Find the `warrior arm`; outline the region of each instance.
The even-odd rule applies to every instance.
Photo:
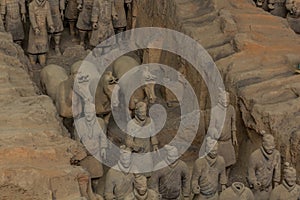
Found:
[[[275,183],[279,183],[281,179],[281,157],[279,152],[277,151],[273,152],[276,153],[275,158],[274,157],[276,164],[274,169],[273,182]]]
[[[182,176],[181,174],[182,180],[182,189],[184,197],[189,197],[190,191],[190,179],[191,179],[188,166],[184,163],[183,162],[182,171]]]
[[[52,18],[51,12],[50,5],[48,1],[46,1],[46,5],[45,5],[47,8],[47,21],[48,27],[53,27],[54,24]]]
[[[25,0],[20,0],[19,5],[20,3],[20,10],[21,14],[26,14],[26,11]]]
[[[116,182],[115,177],[112,170],[114,170],[112,169],[109,171],[108,172],[106,177],[105,186],[105,190],[104,192],[105,200],[115,200],[116,198],[114,194],[115,186],[116,186]]]
[[[100,9],[99,0],[94,0],[93,3],[92,13],[91,20],[92,23],[97,23],[99,19],[99,15]]]
[[[153,136],[150,138],[152,146],[157,146],[158,144],[158,140],[156,136]]]
[[[107,128],[105,123],[100,117],[100,121],[99,119],[98,121],[100,125],[100,147],[101,149],[104,148],[106,149],[108,146],[106,132],[106,130]]]
[[[34,13],[33,2],[29,4],[29,17],[31,25],[33,29],[39,28],[36,21]]]
[[[237,130],[236,127],[236,113],[234,108],[232,105],[232,110],[231,125],[231,129],[232,131],[236,131]]]
[[[65,5],[66,1],[64,0],[60,0],[59,4],[60,2],[60,9],[61,11],[65,10]]]
[[[254,158],[256,157],[252,154],[250,157],[249,161],[248,172],[248,179],[250,187],[257,183],[257,178],[255,174],[256,166],[256,162],[254,161],[258,158]]]
[[[118,15],[115,7],[114,1],[112,1],[112,16],[117,16]]]
[[[159,193],[159,189],[160,175],[160,171],[162,170],[160,170],[153,172],[153,173],[149,180],[149,189],[151,189],[158,193]]]
[[[195,164],[194,164],[192,173],[191,182],[191,188],[193,193],[196,194],[199,192],[200,192],[199,180],[201,176],[202,172],[201,166],[200,165],[199,160],[196,160]],[[198,191],[195,190],[197,189]]]
[[[5,15],[6,13],[6,0],[0,0],[0,11],[1,15]]]

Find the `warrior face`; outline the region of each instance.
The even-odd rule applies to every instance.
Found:
[[[139,102],[141,103],[138,103],[135,113],[136,117],[140,120],[142,121],[146,120],[147,116],[147,107],[145,103]]]
[[[94,120],[96,116],[94,112],[85,112],[85,117],[88,122],[90,122]]]
[[[218,144],[216,143],[210,151],[209,150],[208,156],[213,159],[217,157],[218,153]]]
[[[224,92],[224,94],[220,96],[219,103],[224,107],[228,107],[229,105],[230,100],[229,95],[229,93],[228,92]]]
[[[135,180],[134,184],[136,191],[137,189],[138,194],[142,196],[146,194],[147,190],[147,178],[145,177],[140,177],[142,178],[138,178],[138,180]]]
[[[290,167],[289,168],[284,170],[284,180],[289,187],[293,187],[296,183],[297,178],[296,174],[296,170],[294,168]]]
[[[271,154],[274,152],[275,146],[274,137],[272,135],[268,134],[266,134],[265,136],[264,134],[262,146],[266,153],[270,155]]]
[[[131,152],[124,152],[122,153],[121,153],[120,157],[120,161],[123,167],[125,168],[129,168],[131,164]]]
[[[179,155],[178,152],[177,148],[173,146],[168,145],[168,147],[166,144],[166,148],[168,152],[167,157],[168,163],[170,163],[171,165],[171,163],[175,165],[177,160],[178,160]]]

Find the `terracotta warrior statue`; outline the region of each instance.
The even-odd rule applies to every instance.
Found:
[[[107,172],[105,184],[104,194],[105,200],[124,200],[125,197],[130,194],[133,190],[134,175],[130,173],[129,172],[132,166],[131,159],[131,150],[125,147],[126,146],[121,146],[120,149],[120,158],[117,164]]]
[[[201,200],[205,199],[214,200],[218,200],[219,197],[218,192],[218,188],[220,184],[223,192],[226,188],[227,180],[225,168],[225,162],[223,158],[218,153],[218,142],[210,137],[207,137],[206,142],[205,150],[207,154],[205,157],[198,158],[195,162],[193,169],[191,183],[192,193],[194,196],[193,200]]]
[[[296,33],[300,34],[300,0],[286,0],[286,7],[288,11],[287,19],[290,26]]]
[[[91,20],[93,4],[93,0],[77,0],[78,7],[77,7],[79,11],[79,14],[76,26],[79,32],[80,40],[80,44],[81,46],[85,46],[85,42],[88,36],[89,39],[92,29],[92,24]]]
[[[159,200],[160,198],[159,194],[153,190],[149,189],[148,188],[147,183],[147,179],[145,176],[141,175],[135,175],[134,182],[134,189],[131,193],[126,196],[124,200]]]
[[[129,1],[125,2],[127,3],[128,10],[127,19],[127,30],[136,28],[137,24],[138,7],[138,0],[131,0],[129,3]]]
[[[80,165],[90,173],[92,184],[93,189],[96,191],[98,187],[99,180],[103,175],[103,169],[102,165],[98,159],[102,158],[104,161],[106,158],[106,150],[108,146],[107,144],[106,131],[106,126],[104,120],[96,117],[95,105],[90,103],[85,103],[84,108],[84,117],[79,119],[80,120],[75,121],[75,139],[85,145],[85,147],[87,150],[87,155],[89,155],[80,161]],[[103,131],[98,128],[98,123],[98,122]]]
[[[44,66],[46,63],[46,53],[48,52],[49,48],[48,35],[48,31],[53,33],[55,31],[54,26],[54,25],[51,14],[50,5],[48,1],[46,0],[33,0],[29,5],[29,9],[30,27],[28,43],[28,48],[27,50],[31,64],[35,65],[37,62],[37,58],[38,58],[40,65]]]
[[[127,23],[125,8],[125,2],[128,8],[132,0],[114,0],[114,3],[117,15],[118,15],[118,19],[113,21],[113,25],[116,34],[122,33],[126,29]],[[123,38],[119,37],[118,40]],[[123,36],[123,35],[124,34],[120,35]]]
[[[90,45],[93,47],[101,48],[101,54],[104,54],[109,51],[116,41],[114,39],[113,42],[104,42],[105,40],[114,35],[113,21],[111,20],[117,20],[118,16],[115,9],[114,2],[113,0],[94,0],[91,19],[93,29],[92,34],[90,40]]]
[[[48,0],[48,1],[50,5],[51,13],[54,26],[54,30],[55,29],[53,33],[49,32],[49,40],[50,42],[52,37],[53,38],[55,43],[55,51],[56,55],[61,55],[60,46],[61,35],[63,30],[64,30],[63,24],[65,5],[65,1],[63,0]]]
[[[218,155],[222,156],[224,158],[225,162],[227,177],[229,177],[231,167],[236,163],[236,155],[234,146],[238,146],[237,138],[236,133],[236,113],[234,107],[229,103],[230,101],[229,93],[224,91],[223,95],[220,96],[218,104],[214,107],[212,109],[212,115],[217,116],[219,112],[220,113],[226,109],[226,115],[224,123],[222,128],[222,121],[220,120],[216,117],[213,119],[216,119],[211,122],[211,127],[208,128],[216,128],[219,134],[221,131],[221,135],[217,138],[213,138],[217,140],[218,140]]]
[[[179,156],[177,148],[175,146],[167,145],[165,147],[167,151],[167,159],[157,164],[154,169],[158,169],[160,170],[154,171],[150,179],[150,187],[162,196],[161,200],[167,200],[172,199],[177,200],[181,199],[188,200],[190,193],[190,176],[189,169],[185,162],[179,160]],[[164,167],[167,163],[167,166],[162,168],[163,165]]]
[[[25,17],[26,11],[25,4],[25,0],[1,0],[0,3],[0,7],[1,17],[5,25],[5,27],[6,31],[12,34],[14,42],[18,44],[22,45],[22,41],[24,40],[24,30],[22,20],[25,24],[26,20],[26,15]]]
[[[125,142],[126,146],[132,149],[133,153],[138,153],[134,155],[137,157],[141,154],[150,152],[153,150],[158,152],[158,141],[155,135],[153,135],[155,131],[155,126],[153,120],[147,116],[147,104],[143,102],[137,102],[135,109],[135,115],[133,119],[128,123],[127,128],[127,134]],[[147,158],[148,159],[143,159],[144,163],[141,163],[134,159],[133,160],[134,165],[138,168],[143,168],[144,165],[152,169],[153,167],[153,160],[150,154]],[[150,176],[150,172],[149,174],[145,174],[145,176]],[[146,155],[141,155],[145,158]]]
[[[283,180],[282,184],[276,187],[272,192],[270,198],[270,200],[299,200],[300,198],[300,187],[296,182],[297,177],[295,169],[288,164],[290,163],[285,163],[285,165],[283,171]]]
[[[76,0],[67,0],[67,2],[65,12],[65,17],[69,25],[69,32],[71,36],[75,37],[76,31],[76,25],[75,27],[78,17],[78,8],[77,10],[78,5]]]
[[[92,182],[91,173],[94,173],[97,168],[97,166],[92,166],[96,163],[94,162],[90,162],[90,156],[84,146],[80,144],[76,144],[76,146],[72,146],[69,148],[69,152],[73,154],[73,156],[70,161],[70,164],[73,165],[78,166],[82,166],[82,172],[79,172],[76,177],[78,182],[81,195],[83,197],[88,200],[102,200],[104,199],[100,196],[94,193],[92,187]],[[90,168],[86,169],[86,164],[89,162]],[[93,171],[89,171],[89,169],[94,169]]]
[[[239,182],[235,182],[231,185],[232,186],[228,188],[221,193],[220,196],[219,200],[255,200],[254,197],[254,196],[251,190],[245,186],[244,185],[244,184]]]
[[[253,152],[250,157],[248,167],[248,180],[250,187],[253,191],[256,200],[262,200],[269,199],[274,184],[274,187],[278,186],[281,178],[281,159],[279,151],[275,149],[275,144],[274,137],[270,134],[264,134],[263,137],[262,147]]]
[[[291,134],[290,141],[290,152],[291,160],[291,164],[297,168],[300,167],[300,161],[299,157],[300,153],[300,130],[296,130]]]

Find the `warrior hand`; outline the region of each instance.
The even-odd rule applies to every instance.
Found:
[[[268,8],[271,10],[274,10],[275,8],[273,4],[268,4]]]
[[[154,145],[153,148],[154,151],[158,152],[159,150],[158,145]]]
[[[95,29],[95,31],[98,27],[97,23],[93,23],[92,27],[93,25],[93,29]]]
[[[38,34],[39,36],[40,32],[39,28],[35,28],[34,31],[37,36]]]
[[[50,33],[54,33],[55,32],[55,28],[52,26],[50,26]]]
[[[77,8],[79,11],[82,11],[82,5],[80,3]]]
[[[275,188],[280,184],[278,182],[274,182],[274,188]]]
[[[226,190],[226,185],[222,185],[221,188],[222,191]]]
[[[260,182],[257,182],[253,184],[254,191],[255,190],[260,190],[261,184]]]
[[[100,153],[102,158],[104,159],[102,160],[106,160],[106,149],[104,148],[102,148]]]
[[[61,10],[61,19],[64,20],[64,12],[65,11]]]
[[[232,140],[232,144],[237,147],[238,147],[238,142],[236,136],[233,136]],[[235,133],[234,132],[234,134],[235,134]]]
[[[200,192],[200,187],[197,185],[193,187],[192,190],[194,194],[199,194]]]
[[[21,20],[25,23],[26,23],[26,18],[25,14],[22,14]]]
[[[118,15],[113,15],[113,20],[117,21],[118,19]]]

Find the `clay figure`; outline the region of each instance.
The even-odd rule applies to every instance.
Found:
[[[40,65],[43,66],[46,64],[46,53],[47,53],[49,49],[48,34],[48,29],[52,34],[55,30],[54,25],[51,14],[50,5],[48,1],[46,0],[33,0],[29,5],[29,9],[30,27],[27,53],[28,51],[30,61],[33,66],[37,63],[37,58],[38,58]]]
[[[159,200],[160,198],[158,193],[153,190],[149,189],[148,188],[147,183],[147,179],[145,176],[141,175],[135,175],[134,182],[134,189],[131,193],[126,196],[124,200]]]
[[[162,198],[160,199],[165,200],[172,199],[176,200],[183,199],[188,200],[190,193],[190,176],[189,169],[185,162],[179,160],[179,156],[177,148],[175,146],[168,145],[164,146],[167,151],[167,159],[162,161],[156,165],[154,169],[160,169],[155,171],[154,171],[150,179],[150,188],[154,190],[160,194]],[[168,165],[163,168],[160,167],[165,165],[166,164]]]
[[[261,147],[253,152],[250,157],[248,167],[248,180],[250,187],[253,191],[256,200],[260,200],[269,199],[273,186],[275,187],[279,184],[281,176],[281,159],[279,151],[275,149],[275,144],[274,137],[270,134],[264,134],[263,137],[262,147]]]
[[[25,0],[1,0],[0,2],[0,6],[1,18],[4,22],[6,31],[12,34],[14,42],[15,42],[21,45],[23,40],[24,40],[24,32],[23,23],[21,22],[26,22],[26,16]]]
[[[76,0],[67,0],[67,2],[65,12],[65,17],[69,25],[69,31],[70,35],[74,37],[76,33],[76,24],[78,17],[78,8],[77,10],[78,5]]]
[[[84,158],[84,159],[80,161],[80,165],[89,172],[92,180],[92,187],[96,190],[99,180],[103,175],[103,168],[101,163],[97,159],[101,159],[105,160],[106,158],[107,141],[106,132],[106,126],[104,122],[101,118],[96,118],[95,105],[90,103],[85,103],[84,108],[84,115],[86,115],[75,122],[75,139],[85,145],[85,146],[88,151],[88,156]],[[97,127],[99,123],[100,127]]]
[[[290,149],[291,161],[291,165],[292,163],[294,167],[295,165],[297,169],[298,166],[300,166],[299,154],[300,148],[300,130],[298,130],[294,131],[291,135],[290,140]]]
[[[238,182],[234,182],[231,186],[231,187],[228,188],[221,193],[220,196],[219,200],[255,200],[252,191],[248,188],[242,183]]]
[[[79,11],[79,14],[76,26],[79,32],[80,40],[80,44],[81,46],[85,46],[85,42],[87,37],[90,38],[90,36],[92,29],[92,24],[91,20],[93,4],[93,0],[77,0],[78,7],[77,7]]]
[[[288,12],[285,5],[286,1],[287,0],[269,0],[269,5],[270,3],[269,9],[270,7],[270,13],[273,15],[285,18],[286,17]]]
[[[286,162],[283,171],[283,182],[279,186],[275,187],[271,194],[270,199],[271,200],[299,200],[300,196],[300,186],[297,184],[296,183],[297,176],[296,175],[296,170],[287,163]]]
[[[130,173],[129,172],[132,166],[131,159],[131,150],[126,148],[125,146],[121,146],[120,149],[120,158],[117,164],[107,172],[105,183],[104,195],[105,199],[106,200],[124,200],[125,197],[130,194],[133,190],[134,175]]]
[[[218,140],[218,154],[224,158],[225,162],[227,177],[229,176],[231,167],[236,163],[236,155],[235,151],[234,146],[238,146],[237,138],[236,133],[236,115],[234,107],[229,103],[229,93],[224,91],[223,91],[222,95],[220,95],[218,104],[214,107],[212,109],[212,115],[218,116],[218,113],[222,113],[226,108],[226,115],[223,127],[222,124],[222,120],[221,120],[217,117],[213,118],[211,124],[212,128],[216,128],[219,134],[221,131],[221,134],[219,138],[213,138]]]
[[[218,192],[218,187],[220,184],[223,192],[226,189],[227,179],[225,167],[225,163],[224,158],[218,155],[218,142],[210,137],[206,137],[206,141],[205,152],[208,154],[204,157],[198,158],[195,162],[193,169],[191,183],[192,194],[194,195],[193,200],[202,200],[206,199],[213,200],[218,200],[219,197]]]
[[[113,0],[94,0],[91,19],[92,23],[93,30],[92,33],[90,40],[90,45],[93,47],[101,48],[102,51],[101,54],[105,54],[106,52],[110,50],[111,46],[114,45],[114,39],[111,43],[105,40],[114,35],[113,23],[112,19],[117,20],[118,16],[116,12]]]
[[[133,152],[138,154],[134,154],[136,155],[138,160],[139,154],[140,154],[151,152],[153,150],[158,152],[158,141],[155,135],[154,136],[155,130],[155,126],[153,120],[147,116],[147,104],[143,102],[138,102],[136,105],[134,118],[128,123],[127,128],[127,134],[125,142],[126,146],[131,148]],[[141,155],[144,159],[142,163],[137,160],[133,159],[134,165],[139,169],[146,165],[151,171],[153,167],[153,161],[152,157],[149,153],[148,155]],[[150,177],[150,174],[145,175]]]
[[[52,18],[54,26],[54,32],[49,32],[49,40],[50,42],[52,37],[53,38],[55,43],[55,51],[56,55],[61,55],[60,46],[61,35],[63,30],[64,30],[63,24],[65,5],[65,0],[48,0],[50,6]]]
[[[286,0],[286,7],[288,11],[287,20],[292,30],[293,29],[296,33],[300,34],[300,0]]]
[[[131,0],[126,2],[127,4],[128,9],[127,18],[127,30],[136,28],[137,24],[138,7],[138,1],[136,0]]]
[[[116,13],[118,17],[118,19],[116,19],[113,21],[113,25],[116,34],[120,34],[117,36],[117,40],[123,39],[123,35],[122,32],[125,31],[127,24],[126,14],[125,9],[125,2],[128,8],[131,2],[130,0],[114,0],[114,2]]]

